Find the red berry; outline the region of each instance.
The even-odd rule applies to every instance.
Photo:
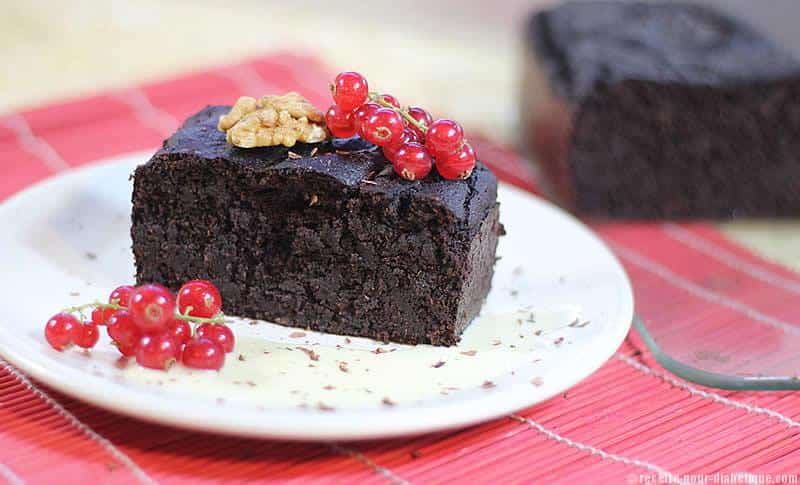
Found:
[[[166,332],[175,339],[178,344],[184,344],[191,338],[192,334],[191,326],[185,321],[174,318],[167,323]]]
[[[402,177],[410,181],[420,180],[427,176],[431,170],[433,161],[431,156],[424,146],[418,143],[411,142],[402,145],[397,152],[393,166],[395,172]]]
[[[464,134],[463,129],[457,122],[446,119],[441,119],[435,121],[430,125],[426,135],[425,142],[427,148],[437,156],[437,161],[440,156],[453,154],[460,150],[463,143]]]
[[[111,308],[106,308],[96,307],[91,314],[91,322],[96,325],[105,325],[110,317],[114,312],[115,310]]]
[[[167,289],[160,285],[154,284],[146,284],[135,289],[130,299],[129,309],[135,323],[143,332],[151,332],[163,330],[167,322],[173,318],[175,311],[175,300],[171,292]]]
[[[352,112],[346,112],[336,105],[332,105],[327,112],[325,116],[327,127],[335,138],[349,138],[354,136],[357,132]]]
[[[417,136],[410,128],[406,128],[398,141],[398,142],[383,147],[383,151],[384,155],[390,162],[394,162],[396,154],[399,149],[403,144],[411,142],[417,142],[418,140]]]
[[[64,313],[59,313],[50,318],[46,324],[45,331],[45,336],[48,343],[55,349],[60,351],[66,348],[80,340],[81,334],[81,324],[79,320],[72,315]]]
[[[383,101],[399,109],[401,106],[397,98],[392,95],[388,94],[383,94],[379,96]]]
[[[234,349],[235,339],[233,332],[226,325],[220,324],[205,323],[197,327],[196,332],[197,336],[201,338],[207,338],[218,344],[226,353],[230,352]]]
[[[418,122],[426,126],[426,127],[430,127],[433,121],[431,115],[425,109],[418,107],[410,107],[408,110],[408,114]],[[413,130],[416,133],[420,140],[425,140],[425,133],[424,133],[413,125],[409,123],[409,128]]]
[[[136,326],[129,311],[125,310],[117,310],[109,319],[107,323],[107,332],[110,338],[115,342],[117,346],[124,355],[131,355],[127,353],[124,350],[132,351],[135,347],[141,337],[142,333],[140,329]]]
[[[128,346],[120,344],[115,344],[120,353],[125,357],[135,357],[137,350],[137,345],[130,345]]]
[[[184,365],[191,368],[202,369],[219,370],[224,363],[225,353],[223,349],[215,342],[207,338],[198,338],[189,340],[184,347],[182,354],[182,361]]]
[[[211,282],[204,280],[193,280],[184,284],[177,293],[177,302],[178,310],[181,315],[186,315],[186,311],[190,306],[191,309],[188,314],[195,317],[210,318],[214,316],[220,312],[222,305],[222,298],[217,288]]]
[[[171,336],[166,333],[152,334],[143,336],[138,343],[136,351],[136,360],[139,365],[148,368],[160,370],[166,370],[177,361],[180,354],[180,346]]]
[[[124,285],[117,288],[110,294],[108,302],[113,304],[114,303],[124,307],[128,307],[130,300],[130,298],[133,293],[135,289],[133,286]]]
[[[363,137],[363,133],[362,129],[365,121],[376,111],[382,107],[378,104],[372,103],[366,103],[357,108],[353,113],[354,124],[356,128],[359,135]]]
[[[456,153],[442,158],[437,158],[437,170],[442,177],[449,180],[464,179],[468,178],[471,174],[476,164],[476,156],[473,149],[468,143],[464,143],[463,147]]]
[[[332,87],[332,93],[334,101],[344,112],[351,112],[361,105],[367,100],[368,92],[368,85],[367,81],[361,74],[354,72],[342,72],[336,76],[335,80]]]
[[[94,347],[97,343],[99,339],[99,330],[96,324],[92,323],[86,323],[80,326],[80,334],[75,343],[79,346],[86,349]]]
[[[381,108],[374,112],[370,117],[366,119],[362,125],[362,136],[367,140],[379,146],[386,146],[397,142],[402,135],[404,128],[403,118],[394,110],[386,108]]]

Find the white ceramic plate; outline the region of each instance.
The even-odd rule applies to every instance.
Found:
[[[601,366],[617,349],[629,329],[633,310],[631,286],[622,268],[606,247],[581,224],[555,207],[517,189],[501,186],[501,219],[509,233],[501,240],[492,291],[479,317],[470,325],[458,347],[406,346],[318,333],[247,320],[232,322],[238,345],[221,372],[191,371],[176,365],[167,373],[121,364],[104,331],[98,346],[89,353],[74,348],[60,354],[49,347],[43,337],[44,322],[61,308],[106,297],[117,284],[132,283],[133,268],[129,230],[131,171],[149,155],[135,154],[59,175],[22,192],[0,205],[0,252],[2,317],[0,321],[0,355],[23,371],[65,393],[115,411],[153,421],[207,431],[272,438],[315,440],[375,438],[433,431],[481,422],[530,406],[567,390]]]

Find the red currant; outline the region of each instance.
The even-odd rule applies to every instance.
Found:
[[[433,161],[431,156],[424,146],[418,143],[410,142],[401,146],[396,155],[396,159],[393,165],[394,170],[397,174],[406,179],[411,181],[420,180],[427,176],[431,170]]]
[[[174,318],[168,322],[166,332],[170,335],[177,341],[179,345],[187,342],[191,338],[192,334],[191,326],[185,321]]]
[[[398,141],[398,142],[383,147],[383,151],[384,155],[390,162],[394,162],[396,154],[399,149],[403,144],[411,142],[417,142],[418,140],[416,135],[410,128],[406,128]]]
[[[224,350],[215,342],[207,338],[198,338],[189,340],[184,347],[182,354],[182,361],[184,365],[191,368],[202,369],[218,370],[224,365],[225,354]]]
[[[48,343],[55,349],[61,351],[80,340],[81,334],[81,324],[79,320],[72,315],[64,313],[59,313],[50,318],[46,324],[45,331],[45,336]]]
[[[368,85],[367,81],[361,74],[354,72],[342,72],[336,76],[332,89],[332,93],[334,101],[338,107],[347,113],[351,112],[361,105],[367,100],[368,92]]]
[[[177,361],[180,354],[180,346],[168,333],[162,333],[158,334],[151,334],[143,336],[138,343],[136,350],[136,362],[143,367],[160,370],[166,370]]]
[[[418,122],[429,128],[433,122],[431,114],[422,108],[418,107],[410,107],[408,110],[408,114]],[[412,124],[409,124],[409,127],[416,133],[420,140],[425,140],[425,133],[424,133]]]
[[[226,353],[230,352],[234,349],[235,339],[233,332],[226,325],[220,324],[205,323],[197,327],[196,331],[196,335],[201,338],[207,338],[218,344]]]
[[[163,286],[155,284],[147,284],[136,288],[130,299],[129,309],[135,323],[142,331],[147,332],[159,331],[164,329],[167,322],[173,318],[175,310],[175,300],[171,292]]]
[[[96,307],[91,314],[91,322],[96,325],[105,325],[110,317],[114,312],[115,310],[111,308],[106,308]]]
[[[456,153],[442,158],[437,158],[437,170],[442,177],[449,180],[464,179],[468,178],[471,174],[476,164],[476,156],[473,149],[468,143],[464,143],[462,148]]]
[[[332,105],[327,112],[325,116],[327,127],[335,138],[349,138],[354,136],[357,132],[353,113],[344,111],[336,105]]]
[[[404,128],[403,118],[394,110],[386,108],[381,108],[374,112],[370,117],[366,119],[362,125],[362,136],[367,140],[379,146],[386,146],[397,142],[402,135]]]
[[[217,288],[211,282],[204,280],[193,280],[184,284],[177,293],[177,302],[178,310],[181,315],[187,315],[187,310],[191,307],[188,315],[196,317],[211,318],[220,312],[222,305],[222,298]]]
[[[137,345],[128,345],[128,346],[120,344],[116,344],[118,351],[125,357],[135,357],[137,350]]]
[[[117,288],[110,294],[108,302],[113,304],[115,303],[121,306],[125,307],[129,307],[130,298],[133,293],[135,289],[133,286],[124,285]]]
[[[430,125],[426,135],[425,142],[427,148],[437,156],[437,160],[442,156],[452,154],[458,152],[462,147],[464,134],[463,129],[457,122],[446,119],[441,119],[435,121]]]
[[[383,94],[379,96],[383,101],[399,109],[401,106],[397,98],[392,95],[388,94]]]
[[[99,330],[96,324],[90,322],[85,324],[81,325],[79,338],[74,342],[81,347],[87,349],[94,347],[97,343],[99,339]]]
[[[382,107],[378,104],[372,103],[365,103],[353,112],[354,124],[357,130],[359,135],[363,137],[363,126],[365,121],[376,111]]]
[[[110,338],[115,342],[117,346],[124,355],[131,355],[124,350],[132,351],[141,337],[142,333],[140,329],[136,326],[129,311],[125,310],[117,310],[109,319],[107,323],[107,332]]]

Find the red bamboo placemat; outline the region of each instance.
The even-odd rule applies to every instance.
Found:
[[[426,483],[503,481],[525,483],[665,483],[669,481],[720,483],[796,483],[800,478],[800,394],[785,392],[733,392],[708,389],[673,377],[658,366],[633,332],[609,362],[587,380],[560,396],[516,414],[475,427],[412,438],[357,443],[305,444],[214,436],[155,425],[116,415],[72,399],[31,381],[0,359],[0,478],[12,483],[106,482],[111,483],[313,482],[326,483]],[[155,147],[187,116],[206,104],[228,103],[240,94],[298,90],[320,106],[327,105],[329,69],[312,58],[293,55],[274,55],[174,79],[7,115],[0,118],[0,200],[44,177],[109,156]],[[610,244],[629,272],[635,288],[637,309],[642,318],[690,322],[699,309],[725,308],[733,333],[736,325],[753,317],[729,302],[739,302],[768,315],[775,310],[769,303],[782,294],[773,281],[800,281],[796,274],[764,261],[724,238],[709,225],[597,224],[593,228]],[[473,136],[482,159],[487,160],[502,179],[532,191],[536,185],[518,156],[509,149]],[[721,276],[733,282],[721,287],[708,284]],[[795,318],[783,305],[781,319]],[[715,258],[709,248],[717,248],[725,258]],[[687,234],[703,245],[686,244]],[[679,294],[682,305],[669,304]],[[684,237],[675,237],[677,226]],[[689,291],[698,285],[704,292]]]

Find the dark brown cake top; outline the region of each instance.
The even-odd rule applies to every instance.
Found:
[[[573,101],[583,98],[597,82],[611,83],[628,79],[693,84],[722,84],[768,80],[800,75],[800,65],[788,54],[748,26],[726,15],[702,6],[679,3],[605,2],[573,2],[533,15],[528,30],[529,41],[539,55],[550,78],[559,82],[553,83],[558,95]]]
[[[157,163],[161,160],[176,155],[189,154],[212,163],[224,161],[243,165],[252,170],[291,175],[306,173],[326,176],[341,183],[344,188],[365,191],[395,198],[408,197],[436,200],[460,222],[469,226],[477,226],[496,203],[497,179],[483,164],[478,163],[471,177],[465,180],[448,181],[433,172],[423,180],[411,182],[396,176],[381,151],[372,145],[357,138],[349,140],[306,144],[299,143],[290,149],[282,146],[241,149],[226,143],[225,134],[217,130],[218,118],[230,110],[230,106],[208,106],[188,119],[178,131],[165,141],[163,146],[148,163]]]

